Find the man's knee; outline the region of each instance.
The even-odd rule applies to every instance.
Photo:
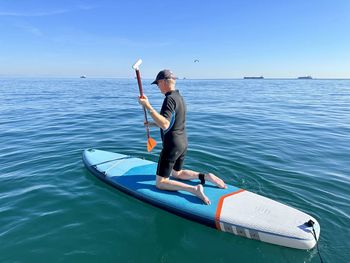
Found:
[[[164,186],[166,184],[165,180],[169,179],[168,178],[162,177],[157,175],[156,183],[156,187],[161,190],[164,190],[165,189]]]
[[[175,178],[180,178],[181,176],[181,174],[182,170],[178,171],[174,170],[172,170],[172,176]]]

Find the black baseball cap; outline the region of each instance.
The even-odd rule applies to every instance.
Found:
[[[166,69],[165,69],[161,71],[157,74],[156,79],[150,84],[157,84],[159,80],[166,79],[174,79],[175,81],[176,77],[170,70]]]

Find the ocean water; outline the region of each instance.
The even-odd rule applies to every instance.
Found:
[[[150,135],[159,142],[152,154],[146,151],[146,136],[143,124],[143,113],[137,101],[138,91],[135,79],[39,79],[1,78],[0,86],[0,262],[235,262],[320,262],[316,249],[305,251],[276,246],[227,234],[173,215],[125,195],[99,181],[85,169],[81,160],[82,151],[87,148],[97,148],[145,158],[156,161],[161,148],[159,130],[153,128]],[[214,172],[228,183],[271,198],[306,212],[317,218],[321,226],[319,245],[324,262],[350,262],[350,80],[179,80],[177,84],[187,103],[187,128],[189,139],[189,149],[185,165],[189,169]],[[150,85],[151,80],[144,80],[144,89],[155,108],[160,108],[163,98],[156,88]]]

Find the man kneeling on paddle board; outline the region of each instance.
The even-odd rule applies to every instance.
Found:
[[[183,190],[192,193],[202,200],[205,204],[209,205],[210,201],[204,192],[203,187],[206,179],[220,188],[226,188],[225,183],[218,177],[211,173],[204,174],[189,170],[183,170],[183,166],[188,144],[187,139],[185,126],[186,120],[186,105],[179,91],[175,89],[176,76],[171,71],[166,69],[159,72],[152,84],[156,84],[165,98],[160,113],[153,108],[146,96],[139,97],[139,101],[147,110],[157,126],[160,127],[163,144],[163,148],[160,154],[157,170],[156,181],[157,189],[174,191]],[[199,179],[202,182],[196,186],[189,185],[178,181],[169,179],[171,175],[175,178],[185,180]]]

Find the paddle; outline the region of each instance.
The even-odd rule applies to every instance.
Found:
[[[134,65],[131,67],[135,70],[138,84],[140,95],[141,99],[142,98],[144,97],[143,92],[141,78],[139,68],[140,64],[141,66],[142,60],[140,59],[138,59]],[[156,142],[153,138],[150,137],[150,133],[148,125],[146,125],[147,137],[147,151],[150,152],[155,147],[157,143]],[[144,113],[145,123],[147,124],[148,122],[147,115],[145,107],[143,107]]]

